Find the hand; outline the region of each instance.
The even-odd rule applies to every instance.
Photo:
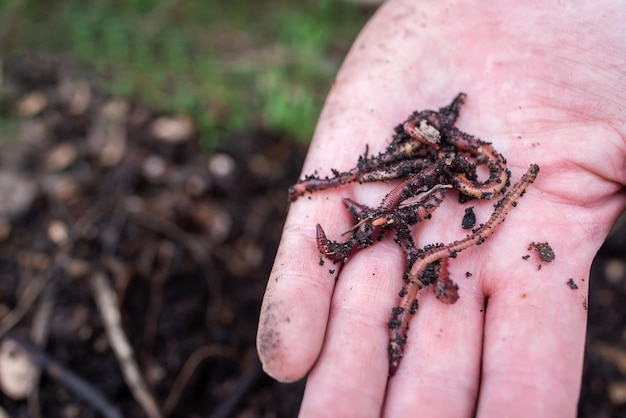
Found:
[[[453,305],[442,305],[429,290],[421,290],[419,308],[411,323],[404,358],[395,376],[388,379],[387,323],[407,266],[402,252],[390,237],[355,254],[345,265],[326,263],[321,267],[315,241],[315,225],[320,222],[331,239],[342,239],[339,234],[351,227],[351,218],[341,203],[342,196],[374,207],[391,188],[390,184],[347,185],[299,199],[291,207],[261,310],[257,346],[265,371],[280,381],[294,381],[309,373],[300,416],[367,417],[432,416],[575,416],[580,384],[585,337],[587,289],[591,261],[626,202],[626,80],[622,74],[626,64],[626,11],[619,2],[606,1],[571,5],[458,1],[451,5],[433,1],[387,0],[357,40],[337,77],[319,121],[302,173],[330,174],[330,169],[349,170],[368,144],[372,154],[386,149],[393,127],[415,110],[436,109],[447,104],[460,90],[469,94],[456,126],[494,145],[507,159],[514,183],[532,162],[541,166],[540,176],[485,244],[465,250],[449,262],[451,276],[459,286],[460,299]],[[449,195],[430,220],[413,228],[417,246],[452,241],[466,236],[460,225],[465,210]],[[557,257],[552,263],[541,263],[534,254],[525,260],[530,242],[549,242]],[[493,209],[493,201],[474,201],[478,222],[485,222]],[[567,284],[570,277],[579,287],[573,291]]]

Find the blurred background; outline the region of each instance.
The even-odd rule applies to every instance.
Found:
[[[0,417],[296,417],[305,382],[279,384],[262,373],[254,346],[258,311],[287,210],[287,187],[297,179],[315,123],[332,80],[356,35],[375,11],[378,2],[327,0],[261,0],[254,2],[239,0],[92,0],[6,0],[0,1],[0,362]],[[593,264],[590,299],[581,301],[589,310],[590,321],[579,415],[583,417],[626,417],[626,260],[626,224],[620,220]]]
[[[163,111],[184,112],[193,115],[211,143],[226,132],[246,131],[252,126],[281,131],[302,141],[309,138],[329,84],[352,41],[375,7],[356,2],[328,0],[306,0],[296,5],[286,0],[262,0],[254,3],[242,0],[220,1],[133,0],[129,1],[97,0],[86,2],[68,0],[46,2],[23,0],[3,0],[0,27],[0,44],[4,55],[26,51],[55,53],[84,67],[112,94],[149,103]]]

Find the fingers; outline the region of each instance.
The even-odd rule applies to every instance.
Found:
[[[321,266],[315,242],[315,222],[309,222],[309,217],[300,214],[305,208],[300,205],[294,205],[287,220],[272,272],[269,279],[261,310],[257,335],[257,350],[264,369],[270,375],[280,381],[290,382],[302,378],[312,366],[318,355],[321,348],[328,318],[330,301],[339,267],[327,261],[328,265]]]
[[[543,225],[532,228],[521,226],[532,224],[532,213],[526,211],[515,219],[512,235],[520,238],[502,242],[501,250],[509,256],[498,265],[485,265],[484,293],[489,296],[486,312],[481,387],[477,408],[477,416],[494,416],[506,410],[511,417],[544,416],[575,417],[582,371],[586,327],[588,271],[593,251],[581,250],[586,246],[595,246],[594,239],[580,232],[565,240],[549,240],[548,244],[556,255],[552,262],[542,261],[540,255],[527,246],[533,241],[542,241],[550,237],[559,237],[566,228],[562,214],[536,204],[535,211],[542,214]],[[531,189],[525,199],[532,200],[539,192]]]
[[[317,192],[309,198],[302,198],[291,206],[262,304],[257,335],[257,350],[265,371],[278,380],[288,382],[300,379],[311,369],[321,350],[328,320],[331,300],[335,286],[342,268],[342,263],[335,263],[320,255],[316,241],[316,224],[321,223],[328,231],[330,239],[346,239],[337,231],[346,231],[353,223],[352,217],[341,201],[341,197],[349,196],[350,189],[345,187],[339,193],[332,191]],[[374,186],[367,189],[374,197],[379,195],[387,188]],[[401,253],[396,244],[389,242],[396,253]],[[362,195],[356,200],[367,201]],[[401,259],[397,265],[402,269],[403,264]],[[401,270],[394,277],[401,277]],[[358,253],[348,263],[357,258]]]
[[[420,296],[420,308],[411,323],[405,355],[395,376],[389,380],[384,413],[384,417],[416,416],[417,411],[428,411],[428,417],[470,417],[474,409],[479,383],[482,342],[483,312],[482,294],[469,283],[464,279],[459,279],[461,297],[454,305],[446,305],[437,300],[431,292],[423,292]]]
[[[463,296],[455,305],[445,305],[436,299],[430,288],[420,295],[421,305],[412,321],[406,355],[396,375],[388,380],[389,360],[387,349],[389,334],[387,323],[402,284],[401,278],[406,268],[406,262],[398,246],[390,238],[360,252],[344,266],[333,296],[328,327],[322,352],[309,376],[300,416],[327,416],[330,410],[333,416],[353,416],[366,417],[414,415],[417,408],[435,416],[470,416],[475,406],[479,377],[483,319],[482,290],[475,279],[464,279],[469,257],[461,255],[455,261],[452,274],[458,280]],[[430,240],[432,231],[424,231],[425,238]]]
[[[404,268],[402,252],[392,240],[385,240],[374,247],[363,250],[346,264],[337,283],[330,313],[330,318],[323,349],[315,366],[309,375],[304,398],[300,413],[301,417],[331,416],[336,417],[379,417],[383,403],[388,374],[387,342],[388,338],[387,322],[393,300],[401,286],[400,278]]]
[[[511,417],[553,417],[575,417],[582,372],[586,318],[586,309],[580,292],[573,292],[564,281],[559,281],[559,285],[549,291],[536,289],[525,292],[508,292],[491,298],[487,309],[481,392],[478,407],[478,416],[494,416],[508,409]]]

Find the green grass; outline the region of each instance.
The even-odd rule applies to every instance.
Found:
[[[46,2],[31,0],[4,0],[0,9],[0,55],[23,50],[62,53],[95,70],[102,87],[114,94],[142,102],[167,112],[184,112],[193,115],[210,142],[229,133],[255,128],[264,128],[283,132],[295,138],[306,140],[310,137],[325,95],[345,53],[372,11],[337,0],[260,0],[256,1],[230,0],[61,0]]]

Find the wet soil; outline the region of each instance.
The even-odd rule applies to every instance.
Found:
[[[13,417],[88,417],[105,416],[143,417],[147,415],[126,382],[103,309],[98,279],[103,277],[117,299],[107,309],[116,309],[147,391],[168,417],[296,417],[304,382],[288,385],[277,383],[262,373],[254,346],[260,302],[279,239],[288,204],[287,189],[298,178],[306,147],[279,135],[256,130],[227,138],[217,150],[204,151],[192,120],[183,115],[163,115],[156,110],[101,93],[84,77],[56,58],[22,57],[6,62],[0,94],[0,111],[18,113],[19,123],[0,130],[2,150],[0,166],[0,325],[3,349],[26,339],[44,367],[57,365],[39,377],[4,379],[8,375],[1,359],[6,350],[13,365],[20,349],[0,350],[0,405]],[[594,261],[589,302],[589,327],[579,414],[583,417],[626,417],[626,220],[619,223]],[[107,403],[99,407],[83,388],[94,388]],[[83,380],[80,392],[63,377],[73,373]],[[19,383],[30,382],[34,390],[22,387]]]
[[[529,252],[534,249],[538,256],[541,261],[548,263],[552,262],[555,258],[555,254],[548,242],[543,242],[539,243],[531,242],[528,248]]]

